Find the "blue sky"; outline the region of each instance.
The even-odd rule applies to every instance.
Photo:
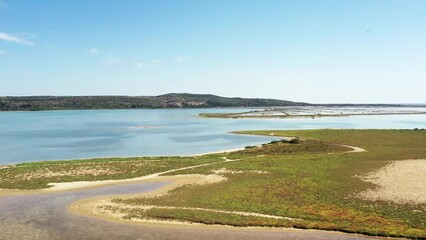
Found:
[[[253,0],[109,0],[0,0],[0,95],[155,95],[172,92],[209,93],[225,96],[258,97],[276,98],[317,103],[336,102],[367,103],[426,103],[426,1],[402,0],[359,0],[311,1],[295,0],[289,1]]]

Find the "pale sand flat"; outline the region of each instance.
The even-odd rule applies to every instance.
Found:
[[[404,160],[394,161],[382,168],[374,172],[358,177],[367,182],[373,183],[377,185],[377,188],[367,190],[358,194],[361,198],[374,201],[380,200],[393,202],[401,204],[426,204],[426,159],[410,159],[408,160]]]

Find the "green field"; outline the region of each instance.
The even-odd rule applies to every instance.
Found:
[[[274,142],[258,147],[249,147],[239,152],[206,155],[197,157],[176,157],[101,159],[18,164],[14,167],[0,170],[0,188],[31,189],[47,187],[47,183],[86,180],[119,179],[141,176],[158,172],[206,163],[217,163],[212,165],[169,173],[169,175],[186,174],[219,174],[228,178],[227,181],[206,185],[189,185],[178,188],[168,194],[153,198],[114,199],[115,203],[133,207],[129,208],[116,208],[112,210],[126,213],[126,218],[138,218],[171,219],[210,224],[223,224],[237,226],[264,226],[324,229],[384,236],[399,236],[415,238],[425,238],[426,204],[398,204],[386,201],[369,201],[357,197],[357,193],[376,186],[361,180],[355,176],[376,170],[395,160],[418,159],[426,159],[426,130],[322,130],[270,131],[252,131],[239,133],[284,136],[292,136],[301,138],[300,143]],[[222,212],[205,211],[198,208],[236,212],[247,212],[294,218],[295,220],[270,218],[255,216],[245,216]],[[338,144],[363,147],[367,152],[348,153],[351,149]],[[153,205],[157,207],[146,210],[136,206]],[[240,161],[224,162],[223,157]],[[183,209],[170,209],[166,207],[181,208]],[[216,173],[222,169],[222,173]]]
[[[272,132],[279,136],[297,136],[316,141],[304,141],[299,144],[277,143],[258,148],[254,148],[225,155],[231,159],[242,159],[238,161],[178,172],[172,174],[186,174],[193,173],[210,174],[222,167],[240,174],[223,174],[229,181],[208,185],[186,186],[175,190],[169,194],[161,197],[151,198],[116,199],[115,202],[134,206],[147,205],[203,208],[234,211],[243,211],[275,215],[302,219],[297,221],[271,219],[259,217],[243,216],[221,213],[215,213],[199,210],[176,210],[155,208],[148,210],[120,210],[128,213],[127,218],[147,218],[174,219],[211,224],[225,224],[237,226],[275,226],[335,230],[373,235],[416,237],[426,237],[425,222],[426,218],[425,205],[399,205],[388,202],[372,202],[355,197],[356,193],[374,186],[353,176],[375,170],[384,166],[391,160],[418,159],[426,158],[426,132],[407,130],[310,130],[306,131],[268,131],[242,132],[246,134],[268,134]],[[354,153],[345,153],[346,149],[329,143],[345,144],[365,148],[368,152]],[[268,174],[254,174],[256,170],[266,171]]]

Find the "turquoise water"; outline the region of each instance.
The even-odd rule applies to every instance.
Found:
[[[401,129],[426,128],[426,115],[359,116],[337,118],[337,117],[311,119],[206,119],[196,117],[201,112],[228,112],[247,111],[247,109],[169,109],[157,110],[102,110],[27,112],[0,112],[0,164],[9,164],[30,161],[89,158],[95,157],[177,155],[187,155],[232,149],[272,141],[271,137],[244,136],[229,134],[227,132],[238,130],[284,129],[352,128],[396,128]]]

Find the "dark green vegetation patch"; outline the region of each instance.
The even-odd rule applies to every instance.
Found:
[[[256,107],[279,106],[292,106],[307,105],[309,104],[273,99],[241,98],[230,98],[207,94],[197,94],[174,93],[156,96],[41,96],[19,97],[0,97],[0,111],[18,111],[63,110],[101,109],[129,109],[152,108],[195,108],[218,107]]]

